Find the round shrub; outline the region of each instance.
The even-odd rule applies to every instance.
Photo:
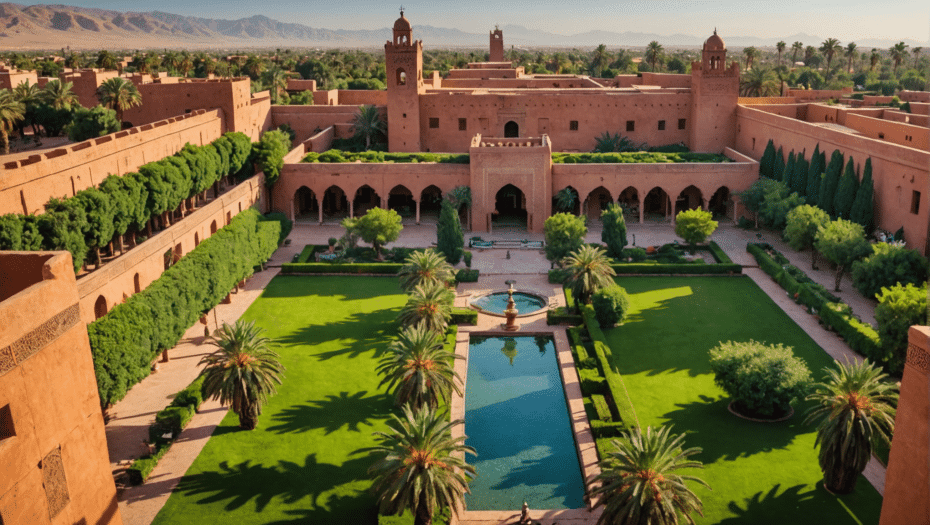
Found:
[[[928,277],[928,269],[927,260],[916,251],[908,249],[902,246],[883,243],[872,244],[872,254],[852,264],[852,275],[854,287],[867,298],[872,298],[879,294],[884,287],[892,287],[898,284],[904,285],[913,284],[918,286],[926,281]]]
[[[734,402],[736,411],[751,417],[768,418],[782,417],[790,411],[790,405],[796,400],[805,396],[812,382],[811,373],[803,360],[794,356],[791,348],[780,345],[766,345],[755,341],[743,342],[729,342],[719,344],[710,351],[710,365],[715,375],[715,383],[722,388]]]
[[[595,316],[600,326],[603,328],[611,327],[623,321],[628,312],[630,303],[629,296],[625,289],[620,286],[615,284],[602,289],[594,293],[592,297],[592,302],[595,312]]]
[[[633,262],[641,262],[647,259],[647,254],[645,250],[641,248],[625,248],[622,253],[622,259],[632,259]]]

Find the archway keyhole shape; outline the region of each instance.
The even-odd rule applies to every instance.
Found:
[[[504,138],[519,138],[519,126],[516,122],[512,121],[508,121],[504,127]]]

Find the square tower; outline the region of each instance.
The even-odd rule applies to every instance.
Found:
[[[422,71],[423,64],[422,53],[422,41],[412,41],[412,31],[410,23],[402,14],[396,21],[393,30],[393,40],[385,43],[385,60],[388,102],[387,112],[389,152],[420,152],[420,126],[419,95],[425,92]]]
[[[495,29],[490,32],[490,45],[489,62],[505,62],[504,56],[503,39],[502,31],[499,28],[495,27]]]
[[[705,41],[702,52],[702,61],[692,63],[692,87],[691,125],[689,132],[689,146],[693,151],[719,153],[735,144],[736,124],[736,111],[739,93],[740,69],[735,61],[727,68],[726,63],[726,46],[715,30],[713,35]]]

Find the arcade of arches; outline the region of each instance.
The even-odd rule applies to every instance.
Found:
[[[299,187],[293,197],[293,210],[295,219],[302,219],[322,223],[326,221],[339,221],[343,219],[363,215],[373,208],[382,208],[394,210],[405,220],[412,220],[419,224],[424,220],[431,222],[437,221],[444,192],[436,185],[430,185],[415,193],[403,184],[399,184],[390,189],[385,199],[375,189],[366,184],[356,190],[350,202],[345,191],[337,185],[330,186],[322,194],[322,199],[318,198],[318,194],[306,186]]]

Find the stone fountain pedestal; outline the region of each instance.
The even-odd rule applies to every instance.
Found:
[[[506,324],[502,325],[502,328],[507,331],[518,331],[521,327],[516,324],[515,320],[519,312],[516,308],[513,298],[514,287],[513,287],[514,281],[508,281],[505,283],[509,285],[508,294],[508,302],[506,310],[504,312],[506,319]]]

